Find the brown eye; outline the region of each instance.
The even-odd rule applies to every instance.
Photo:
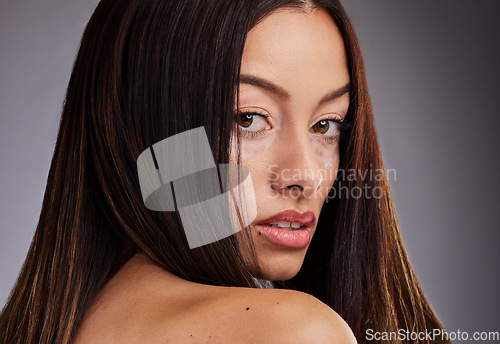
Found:
[[[248,132],[262,132],[271,129],[267,119],[270,115],[260,113],[253,111],[247,111],[243,112],[237,112],[235,120],[240,130],[244,130]]]
[[[250,113],[242,113],[237,116],[237,124],[244,128],[248,128],[253,123],[254,115]]]
[[[329,121],[327,120],[322,120],[318,122],[312,127],[315,132],[323,134],[329,131]]]

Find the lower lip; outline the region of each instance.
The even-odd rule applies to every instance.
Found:
[[[267,226],[263,224],[255,225],[255,227],[261,231],[262,235],[272,243],[277,245],[285,247],[302,248],[306,247],[310,241],[310,230],[307,226],[302,229],[293,230],[288,230],[271,227]]]

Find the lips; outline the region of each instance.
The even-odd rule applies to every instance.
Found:
[[[315,216],[313,212],[309,211],[301,214],[293,210],[286,210],[264,220],[254,226],[260,231],[259,233],[271,243],[278,246],[294,248],[303,248],[309,245],[311,238],[311,228],[315,223]]]
[[[286,210],[272,216],[264,220],[259,223],[260,225],[267,224],[282,222],[295,223],[299,223],[303,227],[312,227],[315,222],[315,216],[313,212],[309,211],[302,213],[302,214],[296,211],[292,210]]]

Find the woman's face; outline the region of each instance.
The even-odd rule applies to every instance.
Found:
[[[237,116],[237,125],[241,139],[241,164],[249,168],[256,196],[257,216],[246,230],[250,231],[263,275],[255,276],[271,280],[288,280],[298,273],[315,230],[321,209],[334,182],[339,164],[339,150],[338,143],[340,123],[347,114],[349,103],[349,74],[343,39],[333,20],[323,11],[304,12],[293,10],[281,9],[268,16],[248,33],[242,59]],[[242,232],[238,232],[237,237],[246,256],[248,244]],[[236,163],[236,154],[233,149],[230,162]]]

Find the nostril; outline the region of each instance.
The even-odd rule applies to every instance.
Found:
[[[269,188],[274,191],[279,191],[280,189],[278,183],[274,182],[270,182],[272,183],[269,183]]]
[[[303,195],[304,191],[304,190],[303,186],[296,184],[292,185],[289,185],[282,189],[284,189],[287,196],[291,196],[297,198],[301,197]]]
[[[270,183],[269,186],[270,189],[276,191],[282,191],[287,190],[291,191],[293,190],[297,190],[301,192],[304,189],[303,186],[302,186],[298,184],[289,185],[282,187],[280,187],[278,183]]]

